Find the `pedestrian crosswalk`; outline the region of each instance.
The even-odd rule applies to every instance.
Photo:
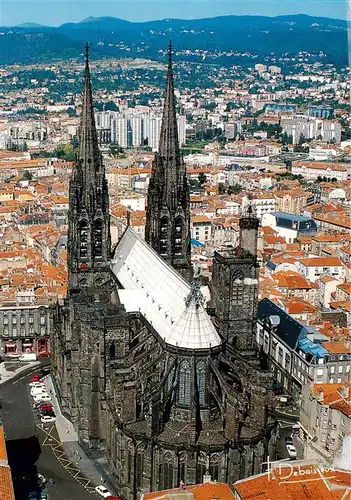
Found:
[[[77,466],[77,465],[67,458],[58,435],[57,429],[54,423],[49,429],[43,425],[39,427],[44,436],[43,440],[41,444],[42,447],[47,446],[51,447],[53,453],[56,458],[60,463],[65,470],[76,480],[89,492],[95,494],[94,486],[89,478],[86,478]],[[79,456],[77,456],[77,460],[79,464]]]

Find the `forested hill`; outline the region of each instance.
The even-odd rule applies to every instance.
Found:
[[[347,64],[347,21],[301,15],[275,17],[253,16],[228,16],[191,20],[169,19],[139,23],[126,21],[116,18],[90,18],[78,23],[64,24],[58,27],[49,27],[33,24],[27,24],[16,27],[0,27],[0,64],[23,63],[67,59],[80,56],[83,51],[83,42],[90,40],[93,57],[139,57],[159,59],[171,38],[177,53],[176,57],[185,59],[233,64],[233,59],[239,54],[246,53],[263,57],[273,53],[278,56],[284,54],[294,55],[303,52],[318,54],[321,52],[326,55],[326,61],[340,65]],[[195,50],[208,51],[205,55],[195,54]]]

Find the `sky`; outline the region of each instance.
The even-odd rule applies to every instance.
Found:
[[[318,16],[344,19],[349,18],[348,5],[348,0],[191,0],[187,1],[161,0],[152,1],[146,0],[111,0],[107,1],[93,0],[0,0],[0,25],[7,26],[12,26],[23,23],[33,22],[41,24],[56,26],[66,22],[78,22],[90,16],[94,17],[111,16],[133,21],[143,21],[168,18],[174,18],[189,19],[233,14],[238,15],[248,14],[272,16],[301,13]]]

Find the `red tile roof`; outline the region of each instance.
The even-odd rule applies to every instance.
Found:
[[[351,473],[347,473],[336,470],[329,472],[325,472],[320,469],[317,470],[315,464],[295,466],[282,464],[280,469],[274,468],[271,472],[255,476],[235,483],[234,488],[240,495],[241,500],[336,500],[350,500],[350,487]]]
[[[229,485],[222,483],[214,483],[211,482],[202,484],[187,486],[156,492],[147,493],[143,495],[143,500],[166,500],[170,497],[168,495],[176,493],[180,494],[182,491],[187,492],[191,492],[193,496],[194,500],[212,500],[216,499],[221,500],[234,500],[234,495]]]

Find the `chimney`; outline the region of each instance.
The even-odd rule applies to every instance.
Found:
[[[324,400],[324,392],[322,388],[319,388],[318,391],[318,396],[317,400],[321,402]]]

